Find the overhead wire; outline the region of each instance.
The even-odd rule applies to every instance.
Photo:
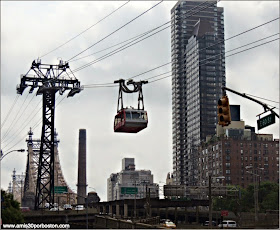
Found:
[[[74,70],[73,71],[73,72],[77,72],[98,62],[100,62],[100,61],[105,59],[130,47],[146,39],[158,33],[159,32],[156,32],[138,41],[134,41],[134,42],[135,43],[129,42],[133,44],[127,45],[127,44],[120,47],[115,50],[111,51],[110,53],[106,54],[105,55],[101,57],[96,59],[97,60],[92,61],[89,63],[88,63],[81,67]],[[160,32],[166,29],[171,26],[168,26],[164,28],[159,31]]]
[[[5,123],[10,116],[10,114],[12,111],[19,97],[19,94],[17,94],[8,112],[6,115],[6,117],[4,119],[3,123],[1,125],[1,130],[3,128]]]
[[[73,70],[73,72],[76,72],[81,70],[107,58],[113,55],[130,47],[160,32],[170,27],[171,25],[168,26],[144,38],[140,40],[133,43],[132,43],[132,41],[125,45],[114,50],[109,53],[102,56],[82,66],[77,68],[78,69]],[[190,15],[185,16],[188,17],[192,16],[197,13],[217,3],[209,2],[212,4],[207,5]],[[171,22],[172,21],[167,21],[169,22],[162,24],[161,26],[154,28],[157,29]],[[194,10],[192,9],[187,12],[187,13],[190,11]],[[138,37],[136,40],[139,39]],[[131,43],[130,45],[127,44]],[[199,6],[194,7],[195,8]],[[199,4],[200,5],[203,3]],[[206,0],[205,2],[207,2]]]
[[[24,135],[23,138],[19,138],[21,139],[12,146],[6,150],[5,149],[9,146],[8,144],[2,149],[5,150],[6,152],[13,148],[19,143],[23,140],[24,140],[26,135]],[[32,130],[35,130],[42,122],[42,118],[40,117],[35,123],[32,127]],[[57,108],[57,107],[61,102],[62,101],[64,100],[66,96],[64,97],[56,104],[55,108]],[[33,120],[36,115],[37,115],[39,111],[30,119]],[[13,142],[9,142],[9,144],[11,143]],[[41,106],[40,111],[42,108]],[[26,128],[26,127],[27,126],[23,127]]]
[[[39,108],[38,106],[41,104],[42,100],[42,98],[30,113],[27,118],[23,121],[21,126],[15,131],[13,132],[16,133],[21,133],[35,117],[40,111],[41,113],[42,106]],[[11,137],[4,141],[7,142],[8,142],[5,147],[9,145],[11,141],[9,143],[8,140],[11,140],[9,139],[13,138],[13,136],[9,136]],[[35,114],[35,111],[38,107],[39,109]]]
[[[270,41],[266,42],[265,42],[256,46],[251,47],[247,49],[225,56],[225,58],[247,51],[269,43],[280,39],[278,38]],[[109,86],[103,85],[96,85],[92,84],[90,85],[86,85],[83,87],[87,88],[91,88],[108,87],[114,87],[113,85]],[[247,46],[249,45],[265,39],[266,38],[262,38],[257,41],[252,42],[248,44],[244,45],[241,46],[226,52],[224,53],[230,52],[234,50],[239,49],[242,47]],[[173,76],[171,75],[170,75],[151,81],[149,81],[148,84],[154,82],[165,79]],[[221,59],[221,57],[218,58],[202,64],[199,64],[199,66],[202,66],[207,64]],[[172,71],[170,71],[163,73],[149,78],[143,79],[145,80],[149,80],[149,79],[157,77]],[[154,68],[150,70],[140,74],[134,76],[134,77],[137,76],[150,72],[155,69],[158,69],[156,68]],[[207,60],[210,58],[206,58],[202,60],[198,63],[204,62],[202,61]],[[221,54],[217,54],[219,55],[214,55],[212,58],[216,56],[221,56]],[[184,71],[179,72],[179,73],[183,73]],[[164,65],[169,64],[171,63],[167,63]],[[267,38],[272,36],[270,36],[266,37]],[[132,78],[128,78],[127,80],[130,79]],[[116,85],[115,85],[116,87],[118,86]],[[114,84],[116,83],[111,83]],[[274,34],[273,36],[275,36]],[[159,68],[161,67],[157,67]]]
[[[2,138],[1,139],[1,144],[2,142],[2,141],[6,138],[9,133],[11,129],[12,125],[14,125],[14,123],[21,111],[29,95],[29,93],[28,93],[25,98],[19,109],[14,118],[10,124],[9,128],[7,130],[4,134]]]
[[[25,107],[21,113],[20,112],[16,115],[21,115],[14,121],[13,121],[11,125],[13,125],[13,129],[14,128],[19,120],[23,115],[26,110],[29,106],[32,101],[36,95],[34,94],[33,96],[27,105],[26,107],[25,105]],[[5,135],[2,140],[1,138],[1,144],[3,140],[3,142],[6,141],[7,141],[7,139],[5,140]],[[6,136],[7,137],[7,136],[9,132],[8,132]],[[11,137],[9,138],[8,139],[13,138]]]
[[[50,51],[39,57],[40,58],[41,58],[55,51],[63,46],[67,44],[81,35],[89,30],[93,27],[100,23],[100,22],[104,20],[120,9],[128,3],[130,2],[130,0],[126,2],[116,9],[109,14],[104,17],[97,22],[75,36],[67,41],[61,45]]]
[[[139,15],[123,25],[106,36],[84,50],[75,55],[66,62],[68,62],[81,54],[88,50],[94,46],[107,38],[123,28],[140,17],[154,8],[163,2],[163,0],[161,0],[161,1],[150,8]]]
[[[132,20],[124,25],[123,27],[131,22],[142,15],[150,10],[162,2],[162,1],[160,2],[149,9]],[[196,6],[192,9],[187,12],[189,12],[196,8],[202,4],[205,3],[203,2],[201,3],[197,6]],[[147,32],[147,33],[149,32],[150,34],[150,32],[156,30],[154,29],[151,30]],[[204,8],[202,9],[204,9],[208,7],[210,6],[208,6]],[[112,33],[111,34],[115,33],[117,30]],[[159,28],[163,26],[163,25],[161,26],[157,28]],[[60,103],[64,98],[59,102]],[[118,30],[122,28],[122,27],[118,29]],[[77,54],[75,57],[78,56]],[[142,33],[145,34],[146,34],[146,33]],[[104,40],[106,37],[103,39]],[[81,52],[82,53],[85,51]],[[73,72],[72,74],[74,75]],[[204,1],[206,2],[208,1]],[[71,59],[73,59],[72,57]]]
[[[133,43],[132,43],[133,41],[130,42],[125,45],[114,50],[86,64],[78,68],[72,71],[76,72],[79,71],[89,66],[107,58],[113,55],[130,47],[160,32],[170,27],[172,25],[170,25],[140,40]],[[185,16],[187,17],[190,17],[203,10],[211,6],[216,4],[217,3],[210,2],[210,4],[202,8],[190,15]],[[154,30],[147,31],[147,34],[152,32],[157,29],[171,22],[171,20],[167,22],[153,29]],[[206,2],[208,2],[206,1],[204,2],[203,2],[191,9],[184,14],[185,15],[190,12],[194,9]],[[142,33],[142,36],[134,40],[136,40],[144,36]],[[131,43],[133,44],[130,44]],[[129,44],[131,45],[128,45]]]
[[[155,30],[163,26],[164,25],[166,24],[164,24],[158,27],[145,32],[135,36],[124,41],[118,43],[109,47],[103,49],[95,52],[86,56],[85,56],[75,59],[71,61],[70,62],[70,63],[73,62],[89,57],[93,55],[107,50],[122,44],[124,43],[132,40],[143,36],[150,33]]]
[[[236,48],[230,50],[225,52],[226,53],[231,52],[233,51],[244,47],[255,43],[261,41],[279,34],[280,33],[276,33],[276,34],[271,35],[264,38],[262,38],[253,42],[246,44]],[[149,70],[136,75],[128,78],[126,80],[134,78],[142,75],[152,71],[160,68],[167,65],[172,63],[173,62],[168,62],[164,64],[157,67],[153,68]],[[101,86],[112,85],[116,83],[100,83],[98,84],[93,84],[83,85],[83,87],[87,88],[91,88],[93,86]],[[224,53],[219,53],[219,54],[211,56],[212,57],[206,58],[200,61],[201,62],[205,61],[212,58],[216,56],[219,56],[223,54]],[[200,51],[205,49],[203,48],[196,51],[194,51],[190,54],[193,54],[195,52],[200,52]],[[235,35],[232,37],[236,37]],[[189,54],[187,57],[190,56]],[[243,50],[242,52],[244,52]]]
[[[156,81],[161,80],[165,78],[167,78],[167,77],[164,77],[160,79],[156,79],[156,80],[149,82],[151,83]],[[228,56],[236,55],[237,53],[244,52],[244,51],[241,51]],[[253,48],[250,48],[246,50],[248,50]],[[272,40],[274,41],[279,39]],[[261,45],[258,45],[258,46],[254,46],[257,47]],[[100,86],[100,87],[104,87],[104,86]],[[248,30],[251,31],[252,29]],[[267,24],[266,22],[265,24]],[[270,41],[271,43],[272,41]],[[261,44],[262,46],[263,44]],[[240,49],[241,47],[239,47]],[[227,55],[226,57],[228,57]],[[170,77],[169,75],[168,77]],[[274,21],[274,20],[271,20]],[[263,40],[263,39],[260,39]],[[266,42],[269,43],[269,42]],[[258,26],[259,27],[259,26]],[[243,33],[242,33],[243,34]],[[241,34],[240,34],[241,35]],[[273,36],[273,35],[272,36]],[[236,36],[235,36],[236,37]],[[265,43],[266,44],[266,43]],[[248,45],[248,44],[247,45]],[[242,46],[243,47],[243,46]],[[237,49],[237,48],[236,48]],[[232,51],[232,50],[231,51]],[[169,63],[170,64],[170,63]],[[147,71],[146,71],[147,72]],[[149,72],[149,71],[148,71]],[[143,74],[144,74],[144,73]],[[138,76],[138,75],[137,75]],[[171,75],[172,76],[172,75]],[[136,77],[136,76],[135,76]],[[106,87],[106,86],[105,87]],[[107,86],[108,87],[108,86]],[[110,87],[111,87],[111,86]]]
[[[279,38],[277,39],[275,39],[271,41],[263,43],[257,46],[255,46],[251,48],[249,48],[245,50],[243,50],[239,52],[237,52],[233,54],[226,56],[225,57],[225,58],[236,55],[237,54],[247,51],[251,49],[256,48],[263,45],[274,41],[279,40]],[[222,59],[221,58],[221,57],[218,58],[213,60],[205,63],[203,64],[198,65],[201,66],[202,66],[215,61],[218,60]],[[166,77],[164,77],[164,78],[155,80],[148,83],[151,83],[156,81],[161,80],[165,78],[168,78]],[[173,77],[172,76],[171,74],[170,76],[167,77]]]
[[[227,56],[225,56],[225,58],[236,55],[237,54],[247,51],[251,49],[256,48],[263,45],[267,44],[274,41],[279,40],[279,38],[273,40],[266,42],[265,42],[256,46],[252,47],[249,48],[235,53]],[[226,52],[224,53],[230,52],[234,50],[239,49],[241,47],[247,46],[256,42],[258,42],[256,41],[255,40],[254,42],[241,46]],[[163,77],[162,78],[151,81],[148,82],[150,83],[154,82],[170,77],[172,77],[172,75],[167,76]],[[201,66],[202,66],[214,61],[219,60],[222,58],[217,58],[213,60],[206,63],[200,64],[198,65]],[[203,62],[205,60],[210,59],[208,58],[201,60],[199,63]],[[264,39],[259,39],[258,41],[260,41],[265,39],[263,38]],[[182,73],[185,71],[182,71],[178,73]],[[143,80],[148,80],[149,78],[145,79]],[[272,36],[269,36],[265,38],[271,37]],[[218,54],[219,56],[221,55],[219,54]],[[274,34],[273,36],[275,36]],[[217,56],[216,54],[215,56]]]
[[[72,71],[75,72],[82,70],[82,69],[87,67],[98,62],[119,52],[133,45],[138,43],[143,40],[156,34],[157,33],[155,33],[151,35],[126,47],[116,52],[112,51],[108,54],[103,55],[105,56],[100,57],[97,59],[74,70]],[[247,30],[235,35],[230,37],[226,39],[222,39],[213,44],[206,47],[200,50],[201,51],[205,49],[209,48],[213,46],[221,43],[222,42],[227,41],[231,39],[244,34],[258,28],[274,21],[279,19],[279,17],[274,19],[257,26]],[[161,30],[157,32],[160,32],[164,29]],[[189,15],[187,16],[191,16],[193,15]],[[168,28],[167,26],[165,29]],[[204,9],[199,9],[202,10]],[[195,13],[197,13],[196,11]]]
[[[230,37],[230,38],[223,39],[214,44],[208,46],[202,49],[201,50],[201,51],[205,49],[209,48],[213,46],[223,42],[234,38],[249,32],[256,29],[268,24],[277,20],[279,20],[279,17],[275,18],[269,21],[254,27],[250,29],[244,31],[240,33]]]
[[[260,39],[258,40],[245,45],[241,46],[237,48],[232,49],[224,53],[232,52],[233,51],[244,47],[255,43],[268,38],[268,37],[272,37],[270,36],[267,37],[262,39]],[[214,55],[210,57],[206,58],[205,59],[200,61],[200,62],[208,60],[214,58],[214,57],[223,55],[223,53],[219,53],[219,54]],[[240,51],[241,52],[245,52],[243,51],[249,50],[256,47],[260,46],[261,45],[257,45],[252,47],[251,47],[247,49]],[[261,44],[262,45],[269,43],[276,40],[279,40],[279,38],[275,39]],[[273,36],[275,36],[274,34]],[[207,63],[209,63],[208,61]]]
[[[104,85],[96,85],[90,86],[88,85],[84,88],[94,88],[109,87],[117,87],[119,86],[114,83],[109,83],[111,84],[115,84],[113,85],[106,85],[108,86]],[[173,72],[171,71],[166,71],[168,72],[163,73],[150,77],[144,80],[147,80],[161,76],[168,73]],[[130,77],[129,79],[131,79]]]
[[[71,62],[79,60],[93,55],[94,54],[104,51],[119,45],[131,40],[138,38],[150,33],[171,22],[171,20],[161,25],[150,30],[135,36],[131,38],[121,42],[114,45],[101,50],[93,53],[89,55],[82,57],[76,59],[71,61]],[[201,3],[198,5],[197,5],[191,9],[187,11],[184,15],[187,13],[191,12],[192,11],[196,8],[207,2],[209,0],[205,0],[207,1]],[[205,9],[204,7],[202,10]],[[207,7],[209,7],[208,5]],[[178,18],[180,18],[179,16]]]
[[[275,39],[267,42],[265,42],[261,44],[248,48],[244,50],[242,50],[233,54],[226,56],[224,57],[228,57],[244,52],[250,50],[254,48],[256,48],[266,44],[270,43],[274,41],[279,40],[279,38]],[[216,59],[212,61],[209,61],[203,64],[207,64],[212,62],[216,60],[218,60]],[[220,58],[217,59],[221,59],[222,58]],[[215,56],[217,56],[216,54]]]
[[[253,95],[245,93],[249,96],[254,97],[268,101],[279,104],[279,102],[265,98]]]
[[[76,72],[93,64],[97,62],[97,60],[100,61],[121,51],[139,42],[139,41],[133,44],[122,49],[121,50],[119,46],[119,48],[115,50],[110,52],[110,53],[104,55],[95,60],[90,63],[86,64],[83,66],[76,68],[78,69],[73,70],[73,72]],[[143,36],[144,35],[156,30],[165,25],[171,22],[171,20],[153,29],[141,34],[136,36],[137,38],[136,40]],[[187,15],[187,17],[189,17],[207,8],[216,4],[217,3],[210,2],[210,4],[205,6],[197,11],[190,15]],[[191,12],[196,8],[209,1],[205,0],[207,1],[203,2],[189,10],[185,13],[184,12],[185,17],[187,13]],[[169,26],[165,28],[157,32],[157,33],[160,32],[165,29],[169,27],[171,26]],[[113,52],[117,50],[120,50],[116,52]],[[152,36],[149,36],[144,39],[150,37]],[[155,32],[153,35],[156,34]],[[141,41],[144,40],[143,38]],[[128,44],[131,43],[130,41]],[[220,0],[216,1],[218,2]],[[131,40],[130,38],[129,40]],[[122,41],[121,43],[123,43]]]
[[[252,49],[268,43],[276,40],[279,40],[279,38],[277,39],[275,39],[271,41],[263,43],[257,46],[252,47],[248,49],[238,52],[235,53],[227,56],[225,56],[225,58],[238,54],[242,52],[249,51],[247,50]],[[158,79],[152,80],[154,81],[149,81],[149,84],[157,81],[162,80],[167,78],[172,77],[172,75],[168,75],[170,76],[166,76]],[[41,118],[34,127],[36,128],[42,121]],[[18,144],[21,140],[18,142],[13,146],[7,150],[5,151],[8,151],[13,148],[16,144]],[[222,59],[221,58],[221,57],[211,61],[212,62],[216,60]],[[99,86],[102,87],[115,87],[113,86]],[[205,64],[200,64],[199,66],[205,65],[208,63],[203,63]],[[65,99],[65,97],[64,97],[57,105],[61,103],[61,101]],[[168,72],[164,73],[159,75],[162,75],[168,73]],[[154,77],[148,78],[150,79],[156,77],[155,75]],[[262,39],[261,39],[259,40],[264,40]],[[171,72],[170,70],[169,72]]]

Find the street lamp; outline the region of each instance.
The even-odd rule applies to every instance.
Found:
[[[223,176],[211,177],[213,176],[209,175],[209,196],[208,194],[209,202],[209,228],[213,229],[212,228],[212,178],[219,179],[225,179],[225,177]]]
[[[95,193],[96,191],[97,190],[93,187],[88,187],[89,189],[93,189],[94,191]]]
[[[254,193],[254,201],[255,217],[255,225],[258,220],[258,188],[257,177],[261,178],[259,177],[261,176],[255,173],[249,172],[251,171],[246,171],[246,173],[251,174],[253,177]],[[245,169],[254,169],[253,166],[246,166]],[[264,170],[264,168],[258,168],[257,166],[257,170]]]
[[[25,152],[25,150],[23,149],[20,149],[16,150],[12,150],[4,154],[3,153],[1,149],[1,157],[0,161],[2,161],[2,159],[10,153],[13,152]]]

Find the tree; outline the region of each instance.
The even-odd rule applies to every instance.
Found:
[[[229,195],[225,197],[215,197],[213,200],[213,209],[217,211],[224,210],[232,211],[237,217],[238,214],[241,210],[241,204],[239,199],[239,188],[241,191],[241,193],[244,193],[244,189],[237,187],[239,186],[235,186],[229,185],[231,186],[227,186],[227,190],[230,192],[226,193]],[[236,191],[237,189],[238,191]]]
[[[20,210],[20,206],[19,202],[15,201],[12,194],[8,194],[3,190],[1,190],[1,213],[2,223],[5,224],[13,224],[24,223],[23,215],[22,214]]]
[[[279,184],[267,181],[260,183],[259,190],[259,204],[260,210],[261,212],[265,212],[267,210],[279,210]]]
[[[228,210],[234,212],[236,216],[240,212],[254,212],[254,186],[255,185],[251,184],[245,189],[240,188],[241,192],[241,199],[239,200],[237,196],[230,196],[219,198],[213,198],[213,210]],[[260,212],[265,212],[268,210],[279,210],[279,185],[280,184],[268,181],[260,183],[258,191],[258,200]],[[234,186],[228,186],[227,188],[229,189]]]

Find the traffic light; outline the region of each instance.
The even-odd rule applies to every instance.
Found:
[[[223,96],[222,98],[218,100],[218,124],[223,126],[227,126],[231,123],[231,119],[230,108],[229,101],[227,96]]]

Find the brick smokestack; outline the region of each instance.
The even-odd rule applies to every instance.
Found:
[[[79,132],[79,141],[78,160],[78,173],[77,192],[77,203],[80,204],[85,204],[86,190],[87,185],[86,178],[86,129],[80,129]]]

